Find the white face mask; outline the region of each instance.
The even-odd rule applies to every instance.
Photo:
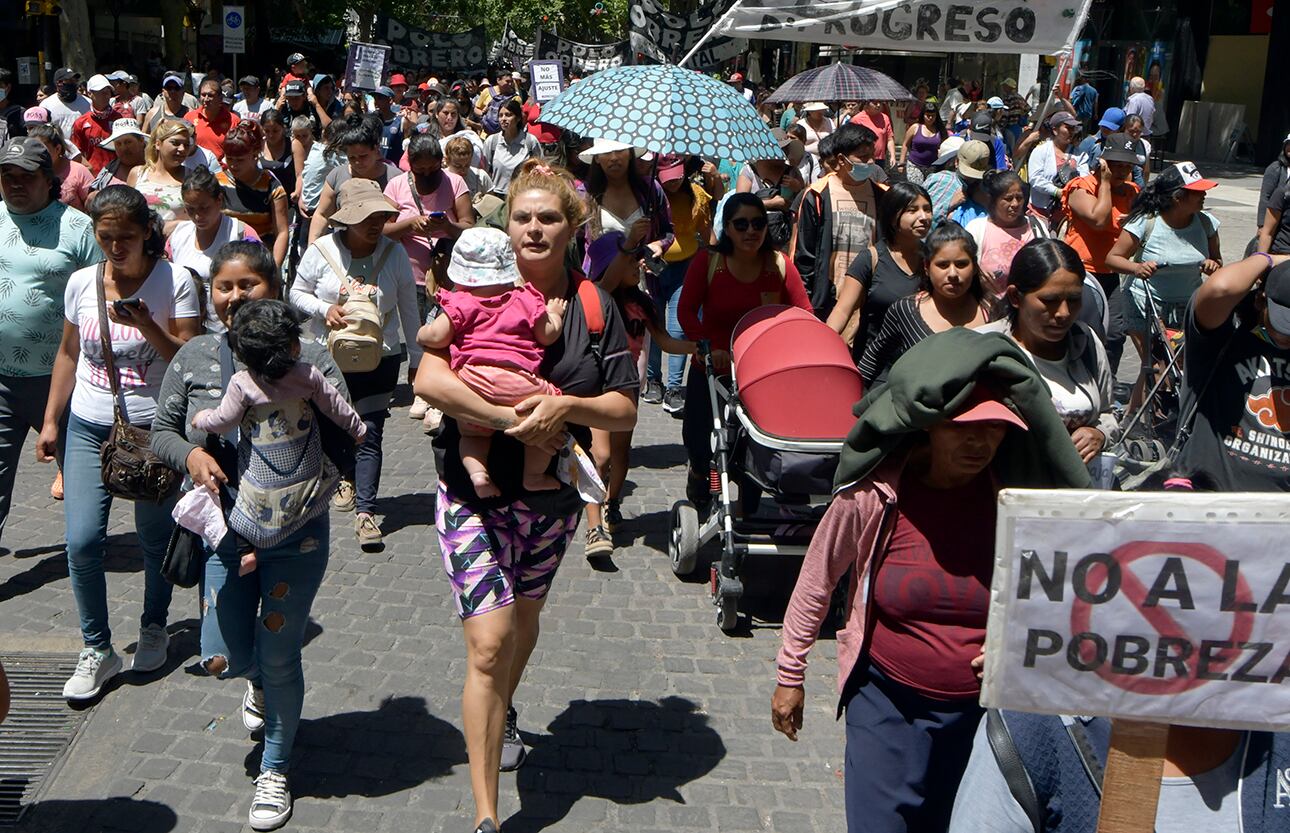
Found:
[[[4,101],[7,97],[8,90],[4,88],[0,88],[0,101]]]

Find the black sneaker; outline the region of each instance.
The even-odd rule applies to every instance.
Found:
[[[706,472],[701,474],[693,469],[687,469],[686,498],[702,512],[711,502],[713,496],[710,485],[709,477]]]
[[[685,407],[685,392],[682,388],[676,387],[667,390],[663,397],[663,410],[668,413],[678,418],[683,415]]]
[[[612,533],[624,524],[624,519],[621,510],[621,499],[610,499],[604,504],[603,511],[603,523],[602,525],[607,532]]]
[[[611,556],[613,552],[614,546],[611,539],[602,527],[593,527],[589,526],[586,531],[585,546],[585,556],[589,559]]]
[[[499,833],[499,829],[492,819],[484,819],[475,830],[474,833]]]
[[[658,381],[646,381],[641,397],[642,401],[649,404],[661,404],[664,400],[664,394],[662,386]]]
[[[506,772],[517,770],[524,762],[527,752],[522,739],[519,734],[517,724],[517,711],[512,707],[507,710],[502,750],[499,765],[499,771]]]

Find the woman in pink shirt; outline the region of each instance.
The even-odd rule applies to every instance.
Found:
[[[885,165],[894,165],[897,160],[893,125],[890,117],[885,111],[885,105],[882,101],[870,100],[865,102],[859,112],[851,119],[851,123],[864,126],[872,130],[877,137],[875,144],[875,161]]]
[[[1047,224],[1028,211],[1029,188],[1016,173],[1009,171],[989,171],[982,179],[983,190],[987,197],[987,216],[974,218],[965,228],[977,244],[980,270],[985,280],[992,309],[997,315],[1004,311],[1003,297],[1006,291],[1013,258],[1024,245],[1032,240],[1049,237]]]
[[[60,128],[54,124],[36,124],[28,127],[28,135],[40,140],[48,149],[53,165],[53,172],[61,184],[59,201],[71,207],[84,211],[88,202],[90,190],[95,178],[92,172],[84,165],[66,157],[66,146]]]

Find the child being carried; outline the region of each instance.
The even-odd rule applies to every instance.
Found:
[[[301,326],[293,310],[283,301],[265,299],[247,302],[236,311],[228,337],[233,354],[248,368],[232,375],[218,408],[200,411],[192,418],[193,427],[211,433],[224,433],[239,426],[238,459],[239,487],[227,524],[237,540],[237,552],[241,557],[239,575],[246,575],[256,568],[256,551],[280,543],[327,508],[340,476],[323,451],[317,419],[327,417],[360,443],[367,429],[355,410],[317,368],[299,361]]]
[[[559,395],[559,389],[538,375],[544,348],[559,340],[567,304],[563,299],[546,300],[532,285],[520,284],[514,251],[508,236],[500,230],[489,228],[465,229],[455,244],[447,273],[457,290],[439,292],[437,299],[444,312],[420,330],[417,341],[426,349],[450,349],[450,366],[462,382],[492,404],[514,406],[535,395]],[[500,495],[486,467],[493,431],[490,427],[461,422],[460,455],[479,498]],[[531,491],[558,489],[559,481],[545,472],[553,455],[536,447],[525,446],[523,487]]]

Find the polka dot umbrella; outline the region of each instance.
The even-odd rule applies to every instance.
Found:
[[[773,135],[741,93],[729,85],[697,72],[669,65],[623,66],[602,70],[576,83],[542,108],[541,121],[587,137],[614,140],[657,153],[686,154],[739,162],[783,157],[783,153]]]

